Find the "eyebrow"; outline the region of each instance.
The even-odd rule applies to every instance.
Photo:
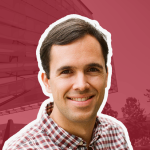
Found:
[[[86,67],[96,67],[100,69],[103,69],[103,66],[97,63],[89,63],[91,64],[87,64]],[[77,67],[67,66],[63,66],[59,68],[55,71],[57,72],[64,71],[62,70],[67,70],[72,68],[76,68]]]

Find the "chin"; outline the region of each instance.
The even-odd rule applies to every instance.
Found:
[[[96,114],[91,114],[87,113],[89,114],[85,113],[81,113],[83,114],[79,114],[75,116],[73,116],[71,117],[74,123],[75,122],[90,122],[96,118]]]

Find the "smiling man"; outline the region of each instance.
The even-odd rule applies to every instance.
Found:
[[[54,103],[54,107],[52,112],[50,116],[57,124],[68,132],[72,134],[76,135],[80,137],[86,141],[88,146],[90,143],[93,129],[95,124],[97,112],[103,100],[104,96],[105,88],[107,85],[107,77],[108,73],[106,72],[105,63],[103,56],[101,47],[98,41],[92,36],[87,34],[80,38],[68,44],[64,45],[53,45],[51,48],[51,56],[49,80],[43,72],[42,79],[49,93],[53,93]]]
[[[48,93],[52,93],[54,102],[49,102],[45,108],[38,122],[11,142],[7,141],[8,146],[6,149],[13,149],[17,150],[30,149],[39,150],[37,149],[68,150],[127,150],[129,149],[124,132],[120,125],[107,118],[97,116],[97,113],[104,99],[105,89],[107,86],[108,75],[109,71],[107,65],[108,46],[107,44],[105,35],[98,30],[98,29],[88,22],[79,18],[71,18],[59,23],[50,30],[42,43],[40,50],[40,57],[43,69],[44,69],[45,73],[41,73],[41,78]]]

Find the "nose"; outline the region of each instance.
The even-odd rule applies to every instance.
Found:
[[[75,90],[84,91],[88,89],[89,89],[90,86],[88,82],[87,78],[84,73],[81,73],[81,72],[77,74],[74,80],[73,89]]]

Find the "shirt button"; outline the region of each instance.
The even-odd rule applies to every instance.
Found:
[[[83,145],[83,141],[82,140],[79,144],[79,145]]]

